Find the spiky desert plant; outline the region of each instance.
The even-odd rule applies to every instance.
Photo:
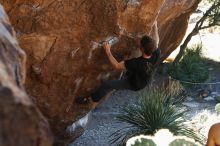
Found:
[[[176,97],[174,96],[179,96],[179,94],[181,94],[183,92],[184,88],[180,82],[175,80],[173,80],[170,78],[169,77],[168,84],[162,88],[166,88],[162,90],[164,90],[168,92],[166,93],[171,95],[169,96]]]
[[[187,127],[184,123],[185,121],[184,116],[186,112],[186,109],[181,108],[176,100],[171,97],[167,92],[163,90],[158,88],[154,89],[150,88],[152,89],[147,89],[141,93],[140,92],[139,100],[137,104],[129,105],[123,108],[122,108],[121,112],[117,115],[117,119],[122,122],[127,126],[122,127],[111,135],[111,139],[110,141],[112,145],[124,145],[129,138],[142,134],[147,135],[153,135],[157,130],[162,129],[168,129],[175,135],[187,136],[187,137],[195,139],[197,141],[201,142],[203,141],[202,137],[196,135],[192,129]]]
[[[190,48],[187,48],[185,53],[184,53],[183,57],[178,64],[171,64],[168,71],[170,76],[176,79],[183,81],[195,83],[201,82],[205,82],[208,78],[209,74],[208,71],[208,67],[206,63],[208,59],[203,56],[202,51],[202,46],[200,45],[196,45]],[[183,82],[183,85],[186,87],[191,87],[191,84],[187,84]]]

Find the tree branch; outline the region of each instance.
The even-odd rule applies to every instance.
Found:
[[[188,35],[183,43],[180,47],[180,50],[174,61],[174,64],[178,63],[183,55],[187,46],[191,39],[194,35],[198,34],[199,30],[201,30],[215,26],[220,26],[220,1],[216,2],[218,3],[214,2],[212,5],[197,22],[194,28],[190,34]],[[208,18],[209,22],[208,25],[204,26],[203,27],[205,20],[206,22]]]

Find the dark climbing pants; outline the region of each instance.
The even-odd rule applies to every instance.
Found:
[[[134,87],[132,87],[127,77],[126,78],[119,80],[111,80],[103,82],[103,83],[91,96],[93,101],[96,102],[100,101],[102,98],[102,97],[106,96],[109,92],[115,89],[116,90],[121,90],[126,89],[131,90],[135,90]]]

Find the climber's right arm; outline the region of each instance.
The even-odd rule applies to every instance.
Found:
[[[103,48],[104,48],[109,60],[115,69],[120,70],[125,70],[125,66],[124,61],[118,62],[114,57],[112,54],[110,48],[111,50],[111,45],[107,43],[104,43]]]

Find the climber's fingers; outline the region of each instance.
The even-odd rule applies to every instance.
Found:
[[[109,51],[111,49],[111,45],[107,42],[104,42],[103,45],[103,49],[104,47],[105,51]]]

